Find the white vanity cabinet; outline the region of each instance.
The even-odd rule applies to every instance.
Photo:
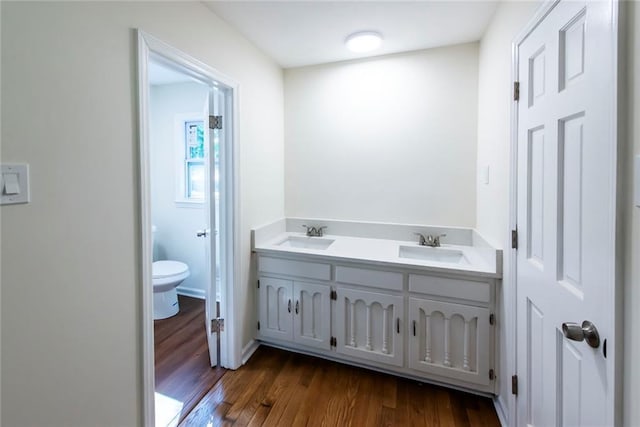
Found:
[[[497,278],[442,271],[437,272],[419,268],[352,261],[335,260],[309,255],[258,253],[258,295],[259,317],[257,338],[265,342],[292,349],[402,375],[487,393],[495,393],[496,385],[494,367],[495,337],[493,311]]]
[[[281,341],[289,341],[312,347],[330,350],[330,332],[329,328],[330,308],[330,287],[326,285],[266,277],[261,277],[259,291],[259,335],[264,338],[271,338]]]
[[[336,352],[370,361],[398,366],[403,366],[404,306],[403,297],[377,292],[371,292],[338,287],[336,293],[337,302],[335,319],[336,331]]]

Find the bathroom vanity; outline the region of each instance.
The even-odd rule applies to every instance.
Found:
[[[495,355],[496,337],[495,294],[501,278],[501,252],[491,247],[471,229],[352,223],[332,221],[288,219],[253,231],[253,244],[256,263],[258,320],[256,338],[263,343],[417,379],[485,393],[496,393]],[[446,233],[440,247],[420,246],[414,232],[438,235]],[[328,226],[328,233],[321,237],[306,237],[301,222]]]

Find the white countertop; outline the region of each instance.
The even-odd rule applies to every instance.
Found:
[[[321,237],[307,237],[304,233],[284,232],[262,242],[255,242],[254,251],[262,253],[278,254],[284,256],[288,254],[313,256],[324,259],[362,262],[390,266],[416,268],[429,271],[498,278],[502,276],[501,254],[495,248],[444,244],[438,248],[420,247],[416,241],[406,241],[333,235],[328,234]],[[434,251],[445,251],[450,250],[461,251],[464,256],[461,262],[446,262],[400,257],[400,246],[414,247]],[[284,246],[280,244],[286,240],[293,235],[298,241],[327,239],[334,241],[327,249],[316,249]]]

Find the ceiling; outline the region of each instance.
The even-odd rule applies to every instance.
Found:
[[[480,40],[497,6],[497,1],[308,1],[237,1],[208,1],[204,2],[214,13],[230,24],[284,68],[296,67],[430,48]],[[380,32],[384,39],[381,48],[369,54],[358,54],[348,51],[343,43],[346,37],[354,32],[372,30]]]

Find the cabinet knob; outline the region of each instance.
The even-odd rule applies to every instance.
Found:
[[[291,313],[291,299],[289,299],[288,302],[288,312]]]
[[[299,300],[296,301],[295,310],[295,314],[299,314]]]
[[[396,331],[398,335],[400,332],[400,321],[399,316],[396,320]]]

